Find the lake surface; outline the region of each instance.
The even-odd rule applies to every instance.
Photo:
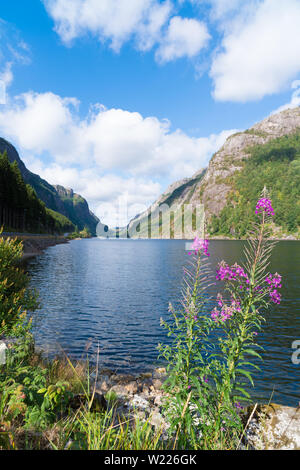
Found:
[[[147,371],[157,364],[157,344],[166,340],[165,332],[160,325],[160,318],[168,319],[168,303],[179,301],[184,266],[188,263],[188,253],[185,249],[185,240],[111,240],[89,239],[85,240],[75,240],[70,243],[49,248],[44,254],[29,261],[27,265],[32,279],[32,285],[39,290],[42,308],[34,314],[34,332],[36,343],[52,356],[64,351],[73,358],[85,358],[88,351],[90,359],[94,362],[98,344],[100,348],[100,365],[120,372],[136,372]],[[300,365],[292,364],[292,342],[300,339],[300,242],[279,242],[274,251],[270,271],[283,274],[283,299],[280,306],[274,306],[266,315],[267,322],[259,336],[259,343],[265,348],[261,373],[255,373],[255,389],[250,393],[260,401],[268,401],[273,393],[272,402],[296,406],[300,400]],[[210,245],[212,277],[218,261],[225,259],[228,263],[241,262],[243,242],[235,241],[212,241]],[[215,297],[220,286],[216,285],[212,293]]]

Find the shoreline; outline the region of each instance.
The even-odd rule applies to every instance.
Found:
[[[5,238],[17,238],[18,240],[23,242],[23,254],[21,260],[21,262],[25,261],[33,257],[43,254],[44,250],[52,246],[53,246],[70,242],[67,238],[63,236],[43,234],[31,235],[33,234],[15,234],[11,233],[9,234],[3,234],[2,237]]]
[[[184,241],[189,242],[193,240],[193,238],[161,238],[137,237],[133,238],[109,237],[106,238],[102,237],[91,237],[93,238],[97,238],[103,240],[164,240],[168,241],[172,240],[179,241]],[[230,238],[225,236],[223,237],[219,236],[221,237],[205,237],[210,241],[247,241],[250,239],[246,238]],[[300,238],[296,238],[292,236],[286,236],[288,237],[280,238],[275,238],[271,237],[267,240],[274,241],[300,241]]]
[[[57,236],[52,236],[31,237],[25,236],[23,237],[18,237],[23,241],[24,253],[23,251],[22,261],[25,261],[33,257],[43,254],[44,250],[52,246],[55,246],[61,244],[68,243],[68,241],[65,237]]]

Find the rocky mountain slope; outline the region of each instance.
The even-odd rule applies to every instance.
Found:
[[[205,206],[207,216],[218,215],[225,206],[227,201],[227,196],[232,187],[228,182],[228,178],[236,172],[242,170],[244,160],[250,157],[249,148],[258,145],[263,145],[274,139],[287,135],[292,134],[300,129],[300,108],[291,109],[272,115],[244,132],[238,133],[229,137],[221,149],[212,158],[202,181],[200,190],[201,201]]]
[[[72,190],[66,189],[61,186],[53,186],[39,176],[29,171],[23,162],[20,158],[18,153],[14,146],[3,138],[0,138],[0,153],[6,151],[10,162],[16,161],[23,177],[24,181],[32,186],[36,192],[39,199],[40,199],[45,203],[46,207],[63,215],[69,219],[76,226],[81,230],[86,226],[87,226],[92,234],[96,234],[96,227],[99,221],[97,217],[90,211],[86,200]]]
[[[151,234],[152,238],[170,238],[169,230],[161,231],[157,208],[162,204],[169,204],[171,213],[174,207],[172,225],[179,228],[181,223],[181,208],[187,204],[193,207],[203,204],[209,233],[213,235],[221,235],[239,237],[244,237],[254,211],[255,203],[262,189],[266,184],[277,210],[277,218],[274,225],[274,234],[292,233],[296,232],[300,224],[300,194],[297,187],[300,191],[300,108],[286,110],[270,116],[246,131],[230,136],[220,150],[214,154],[206,170],[202,170],[191,178],[187,178],[171,185],[163,195],[144,213],[138,216],[129,223],[127,230],[130,236],[136,238],[149,236],[149,212],[152,212],[154,221],[154,233]],[[188,229],[183,233],[174,235],[174,238],[191,238],[195,235],[193,230]],[[126,230],[120,230],[120,236],[126,236]]]
[[[170,185],[167,189],[151,207],[143,213],[137,216],[129,223],[127,227],[120,230],[119,237],[142,238],[190,238],[192,230],[193,208],[187,205],[192,200],[194,193],[204,176],[205,170],[200,170],[190,178],[185,178]],[[182,213],[182,208],[185,204],[185,209],[184,216],[185,224],[183,228],[182,222],[183,218]],[[149,213],[151,213],[151,223],[150,225]]]

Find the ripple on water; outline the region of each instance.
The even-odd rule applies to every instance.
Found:
[[[160,326],[160,317],[167,318],[169,301],[175,302],[179,300],[183,270],[188,258],[184,240],[105,240],[92,239],[77,241],[49,248],[43,255],[28,261],[28,268],[32,278],[32,285],[39,290],[42,309],[34,315],[34,334],[38,345],[53,355],[65,350],[73,359],[85,357],[87,344],[90,358],[93,362],[99,343],[101,365],[125,372],[140,372],[153,366],[157,357],[157,343],[167,340],[164,330]],[[257,362],[263,369],[260,374],[256,373],[254,397],[268,401],[275,387],[273,400],[285,404],[298,405],[300,392],[300,367],[291,363],[292,350],[291,345],[293,341],[300,338],[300,242],[282,242],[276,247],[272,260],[271,271],[282,273],[284,282],[283,303],[267,313],[267,322],[258,340],[264,348],[264,364]],[[222,258],[231,263],[240,260],[243,243],[231,241],[215,241],[210,244],[212,277],[217,264]],[[216,297],[218,285],[210,288],[209,294]]]

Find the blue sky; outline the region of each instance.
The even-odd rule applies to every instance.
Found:
[[[120,196],[127,198],[131,216],[149,204],[174,180],[189,176],[207,164],[212,155],[232,132],[247,128],[281,107],[299,105],[300,51],[300,0],[294,0],[181,0],[11,0],[0,5],[0,79],[6,88],[6,100],[0,107],[0,134],[14,143],[28,167],[51,182],[70,186],[87,198],[93,210],[108,223],[112,223]]]

